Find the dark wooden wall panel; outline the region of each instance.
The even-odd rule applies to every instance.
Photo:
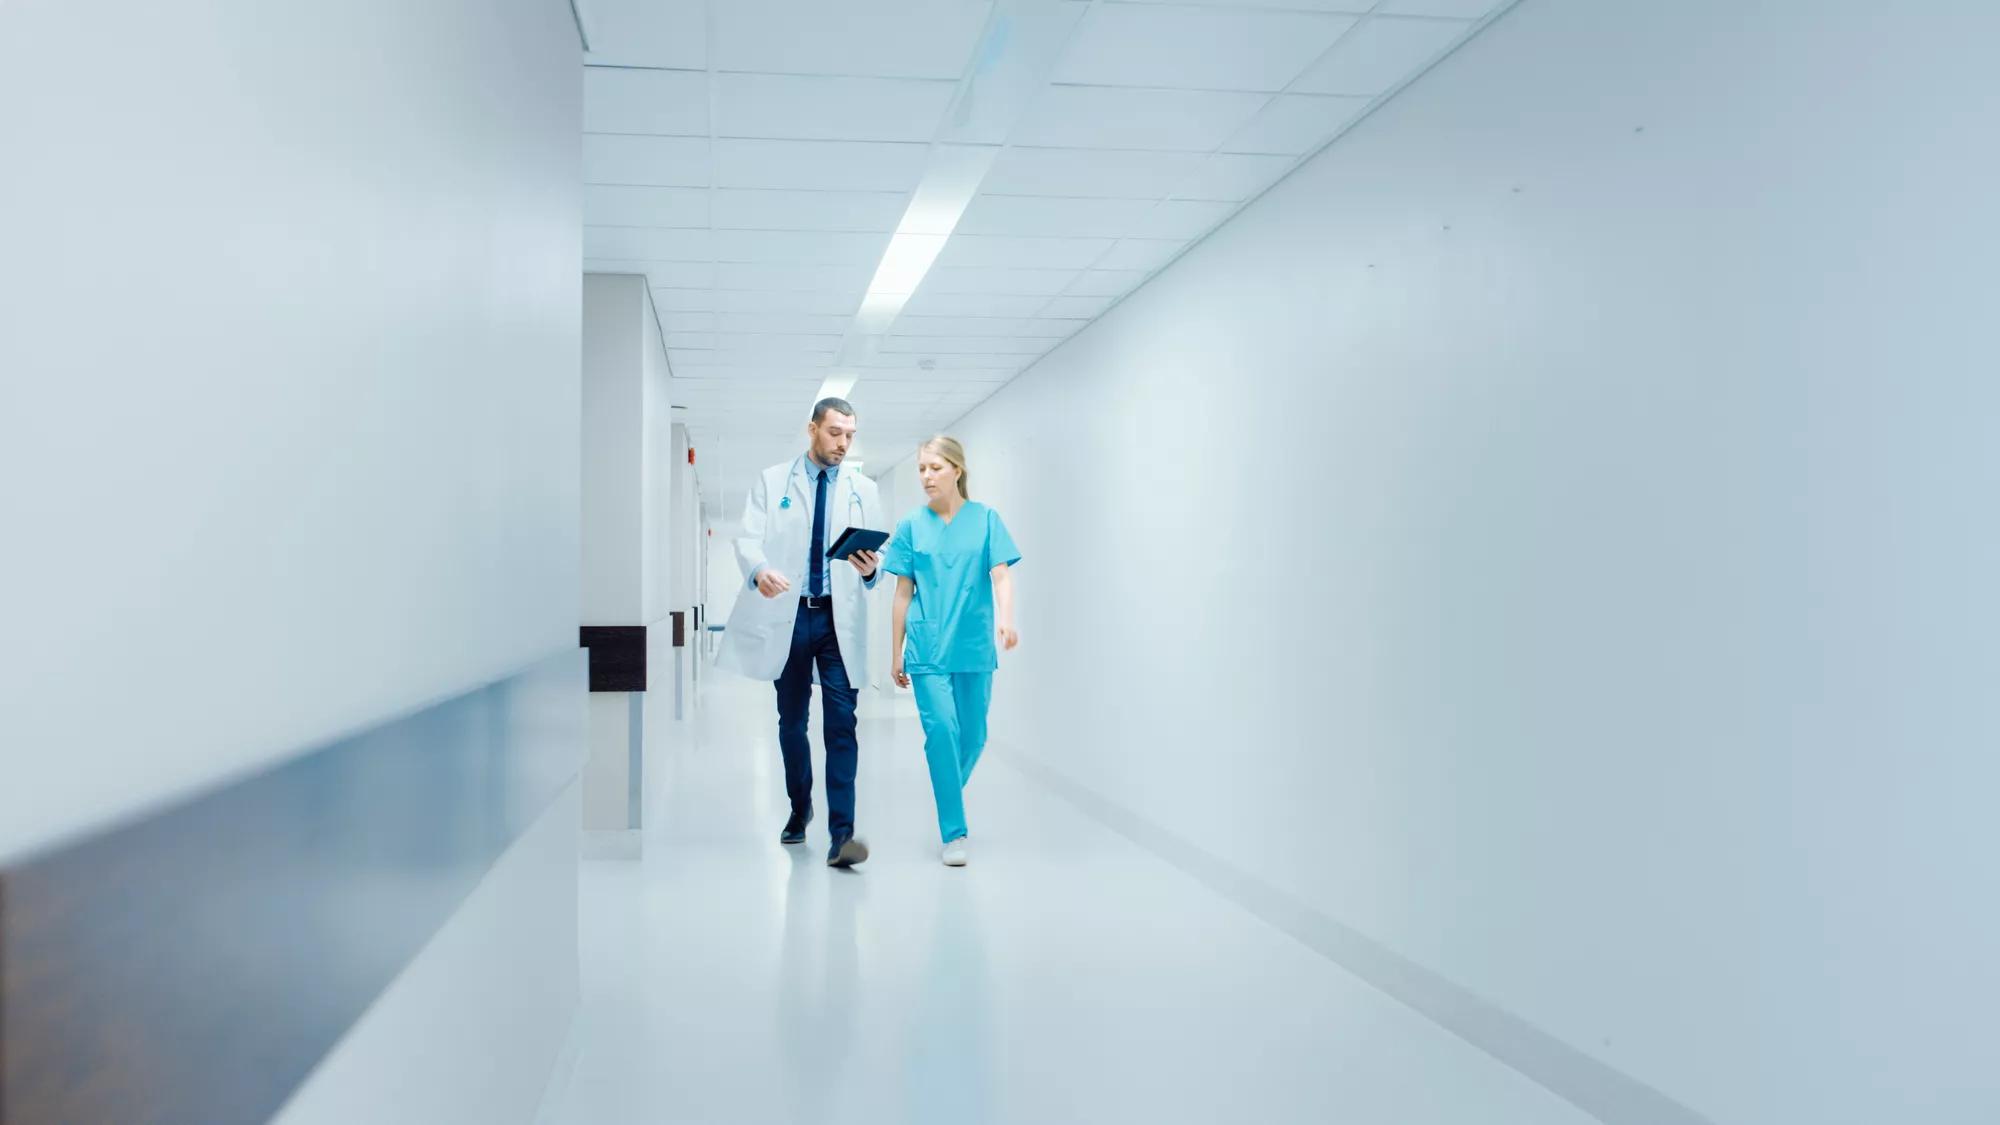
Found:
[[[306,754],[264,773],[12,866],[0,879],[0,1125],[167,1123],[222,1125],[265,1121],[577,773],[587,744],[583,654],[568,651],[526,672]]]

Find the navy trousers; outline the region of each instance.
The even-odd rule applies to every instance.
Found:
[[[830,604],[814,609],[802,601],[797,615],[788,661],[776,685],[780,745],[784,762],[788,794],[794,811],[811,808],[813,777],[808,724],[813,668],[817,666],[822,694],[822,728],[825,747],[826,794],[829,832],[835,843],[853,836],[858,748],[856,729],[857,690],[852,686],[841,657]]]

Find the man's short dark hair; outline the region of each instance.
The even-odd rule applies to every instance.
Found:
[[[818,423],[822,422],[827,412],[831,411],[840,413],[851,418],[857,416],[854,408],[847,400],[836,397],[829,397],[820,400],[816,403],[812,414],[811,422]]]

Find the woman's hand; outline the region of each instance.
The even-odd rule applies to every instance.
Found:
[[[1012,651],[1017,645],[1019,640],[1018,633],[1010,624],[1001,624],[996,631],[998,644],[1003,651]]]
[[[908,688],[912,685],[910,679],[906,672],[902,658],[898,657],[892,663],[892,679],[899,687]]]

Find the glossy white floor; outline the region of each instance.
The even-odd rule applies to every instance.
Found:
[[[770,688],[710,672],[684,730],[651,732],[644,860],[585,862],[581,884],[582,1004],[575,1031],[573,1072],[555,1107],[563,1125],[923,1123],[929,1125],[1173,1122],[1341,1123],[1345,1125],[1580,1125],[1593,1119],[1389,999],[1013,770],[1000,730],[967,794],[973,861],[964,870],[942,867],[917,722],[911,704],[864,693],[859,823],[875,857],[852,874],[826,869],[823,810],[802,849],[775,842],[786,812]]]

